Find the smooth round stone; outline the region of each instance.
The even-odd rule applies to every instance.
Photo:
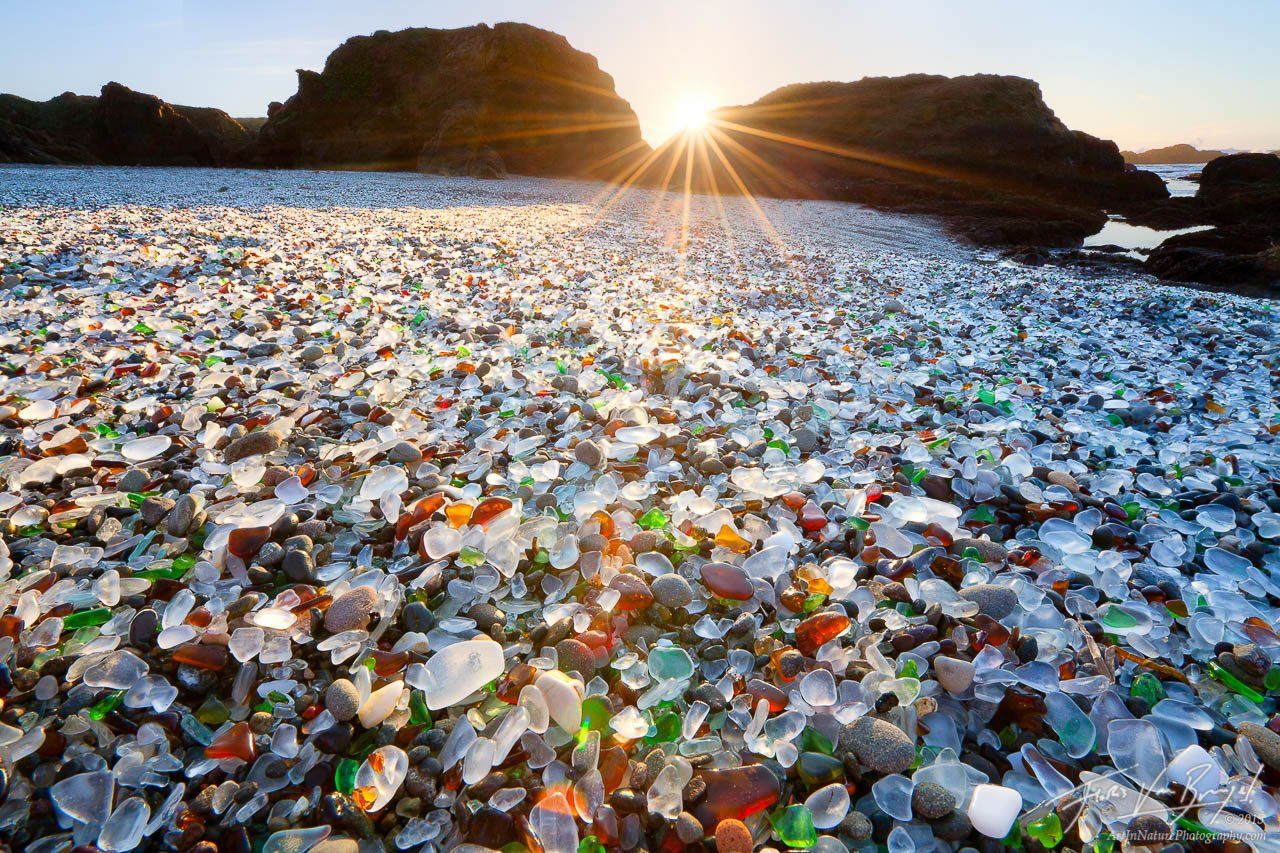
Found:
[[[1016,611],[1019,605],[1017,595],[1011,588],[992,584],[980,584],[959,590],[959,596],[963,599],[977,604],[980,613],[998,621],[1007,617]]]
[[[638,555],[652,552],[657,549],[661,538],[657,532],[646,530],[642,530],[634,535],[629,542],[629,546],[634,554]]]
[[[693,600],[693,591],[691,586],[685,578],[678,574],[670,573],[657,577],[650,585],[650,589],[656,601],[669,609],[675,610],[688,606]]]
[[[433,628],[437,622],[428,606],[423,601],[412,601],[405,605],[401,614],[401,620],[406,630],[412,632],[425,633]]]
[[[725,819],[718,823],[715,830],[715,842],[718,853],[750,853],[753,849],[753,840],[750,832],[742,821],[734,819]]]
[[[421,461],[422,455],[416,446],[409,442],[399,442],[390,449],[387,454],[387,460],[394,463],[407,464]]]
[[[1001,544],[985,538],[976,538],[962,537],[954,539],[950,549],[952,554],[959,556],[969,549],[976,551],[983,563],[1003,563],[1007,558],[1008,552]]]
[[[267,454],[273,452],[282,446],[285,438],[283,434],[276,431],[260,430],[248,434],[232,442],[224,449],[223,456],[225,461],[229,464],[250,457]]]
[[[174,536],[184,536],[189,532],[199,509],[199,501],[190,495],[182,495],[175,502],[166,519],[166,526],[169,533]]]
[[[150,608],[145,608],[135,615],[129,627],[129,644],[136,646],[149,648],[154,642],[159,619],[157,612]]]
[[[1126,841],[1137,847],[1156,849],[1170,840],[1172,831],[1169,825],[1158,816],[1153,814],[1144,814],[1138,816],[1125,827]]]
[[[841,745],[853,751],[859,762],[877,772],[885,774],[901,773],[907,770],[917,757],[914,743],[900,728],[882,719],[871,717],[862,717],[844,729],[841,738]]]
[[[870,838],[873,832],[873,826],[869,818],[860,811],[854,810],[847,815],[841,824],[840,833],[856,841],[864,841]]]
[[[495,605],[488,603],[481,603],[472,606],[466,613],[467,618],[474,620],[478,629],[487,633],[497,626],[505,624],[507,616],[502,610]]]
[[[346,722],[355,717],[360,707],[359,691],[351,681],[345,678],[336,680],[326,689],[324,697],[325,708],[340,722]]]
[[[1268,728],[1251,722],[1242,722],[1237,727],[1239,732],[1248,740],[1261,761],[1273,770],[1280,771],[1280,735]]]
[[[591,468],[599,468],[604,464],[605,458],[604,453],[594,441],[588,440],[584,440],[575,445],[574,452],[575,459]]]
[[[314,560],[309,552],[299,549],[284,552],[281,567],[287,577],[291,580],[299,582],[308,582],[314,579]],[[261,561],[261,551],[258,557]]]
[[[929,820],[941,818],[952,811],[956,804],[954,795],[947,789],[938,784],[931,782],[924,782],[915,786],[912,792],[911,801],[912,809],[915,814]]]
[[[325,614],[324,623],[326,630],[333,634],[366,628],[370,621],[373,610],[377,603],[377,595],[374,589],[368,586],[361,586],[350,590],[333,601]]]
[[[144,523],[148,526],[155,526],[164,520],[176,503],[171,499],[160,496],[152,496],[146,498],[139,508],[139,513]]]
[[[142,490],[150,480],[151,476],[146,470],[139,468],[129,468],[118,480],[116,486],[117,490],[121,492],[138,492]]]
[[[811,453],[816,449],[819,437],[815,431],[807,427],[802,427],[791,432],[792,443],[801,453]]]
[[[682,811],[677,817],[675,825],[677,837],[685,844],[693,844],[702,840],[704,836],[702,825],[693,815],[686,811]]]
[[[578,640],[570,638],[562,641],[555,646],[559,662],[560,669],[566,672],[577,672],[588,678],[595,673],[597,667],[594,655],[590,647]]]

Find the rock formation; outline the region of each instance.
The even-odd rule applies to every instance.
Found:
[[[171,105],[157,97],[111,82],[102,87],[100,96],[80,96],[68,92],[42,103],[10,95],[0,95],[0,162],[166,166],[205,166],[232,165],[243,160],[253,136],[241,125],[221,110]]]
[[[1226,156],[1227,152],[1216,150],[1202,150],[1184,143],[1139,152],[1123,151],[1122,155],[1127,163],[1138,165],[1186,164],[1207,163],[1219,157]]]
[[[697,191],[734,192],[745,190],[757,195],[838,199],[944,216],[955,230],[979,243],[1073,245],[1102,226],[1106,211],[1119,211],[1168,197],[1159,177],[1127,167],[1114,143],[1068,129],[1045,103],[1036,82],[1016,77],[985,75],[950,78],[925,74],[893,78],[868,78],[852,83],[813,83],[782,87],[750,105],[716,110],[705,138],[692,133],[667,145],[645,172],[643,182],[677,184],[684,180],[686,158],[694,157],[690,182]]]
[[[1280,156],[1273,154],[1234,154],[1207,163],[1202,174],[1199,193],[1193,198],[1173,200],[1180,203],[1165,205],[1156,215],[1165,226],[1183,227],[1195,224],[1214,224],[1214,229],[1171,237],[1153,251],[1144,265],[1149,272],[1169,280],[1264,288],[1271,293],[1280,282]]]
[[[273,104],[259,138],[260,161],[269,166],[422,171],[489,176],[507,173],[566,176],[614,174],[631,158],[647,154],[634,111],[615,93],[613,81],[589,54],[576,50],[562,36],[524,24],[506,23],[447,30],[421,28],[350,38],[329,56],[322,72],[299,71],[299,91],[284,104]]]

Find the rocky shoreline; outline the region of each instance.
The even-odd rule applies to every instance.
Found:
[[[1158,177],[1130,166],[1114,143],[1068,129],[1045,103],[1035,82],[1015,77],[979,75],[951,78],[923,75],[786,86],[749,105],[716,109],[710,131],[669,140],[654,150],[641,137],[637,118],[593,56],[572,47],[563,37],[528,25],[505,23],[446,30],[422,28],[354,37],[335,49],[321,71],[299,71],[298,93],[247,127],[219,110],[175,106],[112,82],[95,98],[67,93],[42,104],[0,95],[0,161],[79,164],[224,166],[410,171],[492,178],[508,175],[585,177],[683,192],[686,173],[692,192],[849,201],[942,219],[952,233],[976,245],[1014,250],[1012,256],[1096,264],[1098,259],[1069,254],[1116,213],[1139,223],[1214,224],[1217,231],[1173,240],[1146,263],[1146,270],[1166,280],[1209,283],[1267,293],[1276,278],[1275,191],[1258,185],[1243,208],[1239,193],[1214,201],[1171,199]]]

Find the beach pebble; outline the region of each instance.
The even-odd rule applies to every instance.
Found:
[[[358,690],[350,680],[344,678],[336,680],[326,688],[324,696],[325,707],[338,721],[343,722],[349,721],[355,717],[361,704]]]
[[[1011,588],[992,584],[981,584],[959,590],[959,596],[963,599],[977,604],[980,613],[998,621],[1007,617],[1014,613],[1018,606],[1017,595]]]
[[[146,486],[150,479],[150,475],[146,470],[138,468],[130,468],[122,475],[117,482],[117,489],[122,492],[139,492]]]
[[[714,835],[717,853],[751,853],[754,843],[751,834],[743,822],[735,819],[723,819],[716,826]]]
[[[281,432],[266,430],[258,430],[230,443],[223,451],[224,460],[228,463],[232,463],[251,457],[271,453],[277,450],[283,445],[284,436]]]
[[[574,449],[574,456],[580,462],[592,468],[599,468],[603,463],[605,458],[603,453],[595,442],[590,440],[585,440],[578,443]]]
[[[667,573],[654,579],[650,586],[651,590],[656,601],[669,609],[678,609],[686,606],[693,601],[693,591],[691,586],[685,578],[675,573]]]
[[[916,751],[913,742],[900,728],[884,720],[873,717],[863,717],[844,728],[840,737],[841,747],[852,752],[861,764],[877,772],[885,774],[899,773],[908,769],[915,759]]]
[[[1007,558],[1008,552],[1002,545],[985,538],[958,537],[954,541],[950,549],[952,553],[958,556],[963,554],[967,549],[974,549],[983,563],[1003,563]]]
[[[915,786],[911,795],[911,806],[914,814],[929,820],[941,818],[952,811],[955,807],[956,803],[954,795],[947,789],[933,782],[925,782]]]
[[[365,628],[369,623],[373,610],[377,603],[376,591],[370,586],[358,586],[344,593],[334,600],[325,613],[324,624],[326,630],[334,634]]]
[[[1261,761],[1273,770],[1280,771],[1280,735],[1268,728],[1248,721],[1238,724],[1238,730],[1250,744]]]

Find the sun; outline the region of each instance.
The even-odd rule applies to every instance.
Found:
[[[712,108],[708,102],[700,98],[694,97],[686,97],[676,105],[674,116],[677,127],[684,131],[694,131],[704,128],[708,122],[710,112]]]

